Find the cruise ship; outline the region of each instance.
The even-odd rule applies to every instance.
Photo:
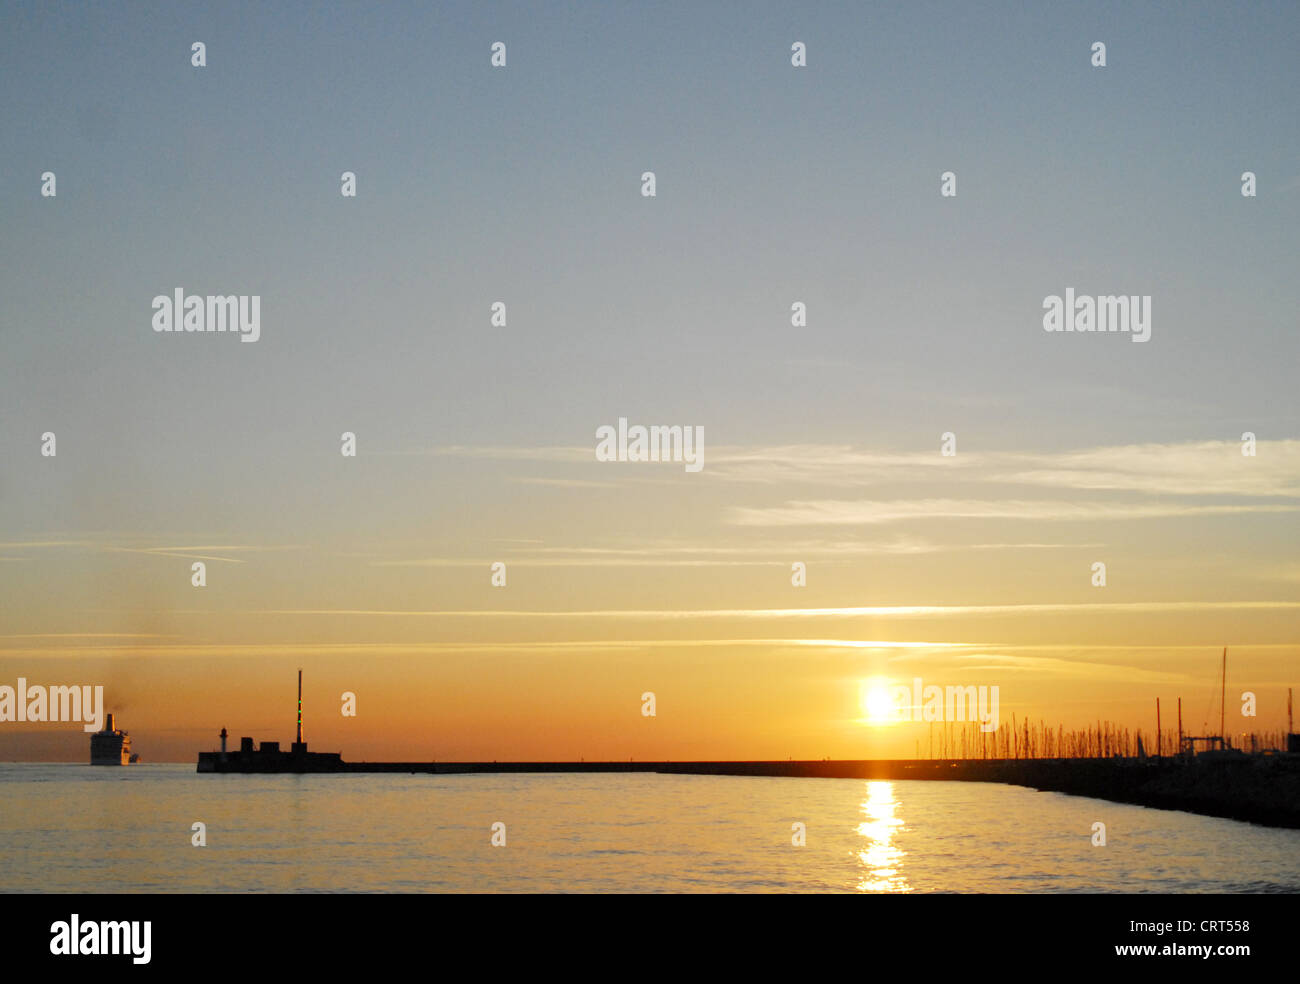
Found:
[[[117,766],[133,764],[139,760],[139,756],[131,753],[131,738],[127,732],[115,729],[115,716],[110,712],[106,717],[104,729],[91,735],[91,744],[90,765],[98,765]]]

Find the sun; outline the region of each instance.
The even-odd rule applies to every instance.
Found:
[[[898,723],[900,719],[892,688],[893,684],[888,679],[876,677],[862,681],[860,685],[860,703],[865,723],[875,726],[883,726]]]

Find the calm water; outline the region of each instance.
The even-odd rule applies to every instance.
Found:
[[[1300,892],[1300,833],[1006,786],[969,783],[634,775],[470,776],[198,776],[189,765],[143,765],[117,770],[83,766],[0,764],[0,890],[24,892],[561,891],[616,892],[1100,892]],[[1099,819],[1107,824],[1108,847],[1091,846],[1091,825]],[[191,824],[206,823],[208,847],[191,847]],[[504,821],[508,845],[492,848],[490,826]],[[806,823],[807,847],[791,846],[791,824]]]

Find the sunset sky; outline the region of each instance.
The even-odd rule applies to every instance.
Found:
[[[1156,696],[1192,730],[1217,720],[1219,653],[1227,644],[1229,733],[1283,729],[1300,658],[1300,134],[1294,119],[1300,10],[1295,4],[1098,6],[984,11],[828,4],[795,13],[778,4],[474,5],[202,10],[179,4],[102,9],[11,3],[0,46],[0,684],[100,684],[145,761],[191,761],[219,732],[290,741],[296,668],[305,668],[305,734],[312,748],[359,759],[867,758],[912,756],[926,725],[865,725],[858,690],[864,678],[1000,686],[1002,719],[1153,728]],[[151,298],[174,291],[261,295],[261,340],[151,331]],[[1152,339],[1043,332],[1043,298],[1066,291],[1152,296]],[[595,461],[596,429],[619,420],[705,428],[704,466]],[[0,725],[0,759],[86,759],[88,743],[78,724]],[[1232,719],[1245,689],[1259,695],[1259,719]],[[958,197],[940,198],[939,174],[956,172]],[[791,42],[808,44],[808,67],[790,67]],[[488,65],[495,40],[508,44],[507,68]],[[190,586],[192,561],[207,562],[207,587]],[[357,694],[358,717],[340,716],[341,692]],[[1258,174],[1258,198],[1240,195],[1244,170]],[[207,43],[207,67],[190,66],[191,42]],[[808,304],[808,327],[791,327],[792,302]],[[1107,67],[1088,64],[1095,40],[1108,43]],[[57,173],[57,198],[40,196],[42,172]],[[488,324],[494,301],[508,305],[507,327]],[[357,173],[356,199],[338,193],[346,170]],[[357,457],[340,455],[342,432],[357,434]],[[657,197],[639,194],[645,170],[657,173]],[[807,564],[807,587],[791,586],[791,563]],[[57,457],[40,455],[42,433],[57,434]],[[507,564],[507,587],[489,584],[496,561]],[[657,717],[641,716],[643,692],[656,694]]]

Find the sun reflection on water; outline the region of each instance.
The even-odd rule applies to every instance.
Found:
[[[863,892],[907,892],[911,889],[900,869],[906,853],[892,842],[897,829],[902,827],[904,821],[894,814],[898,806],[891,781],[868,781],[867,786],[867,798],[862,804],[862,811],[867,819],[858,825],[856,832],[867,840],[866,846],[855,852],[865,870],[857,888]]]

